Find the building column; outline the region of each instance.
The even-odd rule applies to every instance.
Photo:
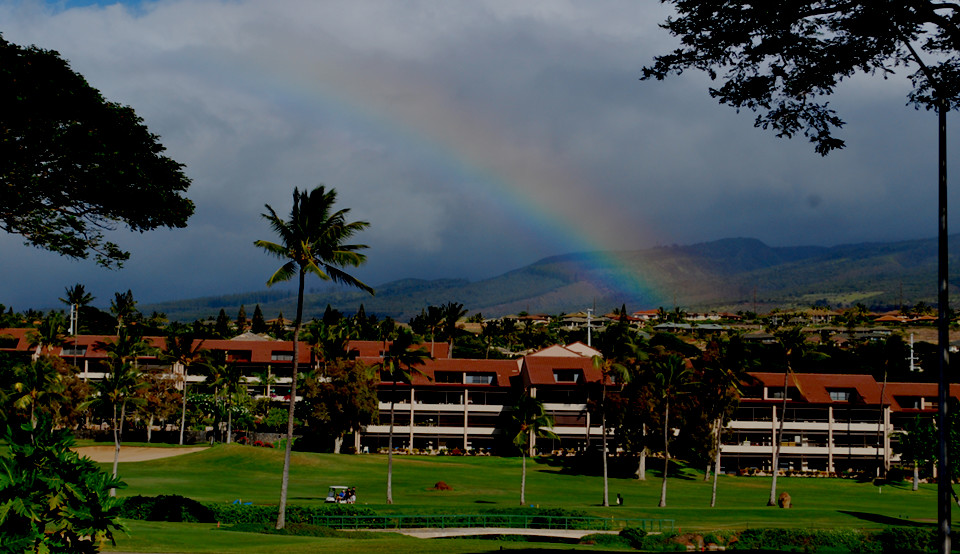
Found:
[[[358,430],[354,432],[354,445],[355,453],[359,454],[361,451],[361,431]]]
[[[464,388],[463,401],[463,449],[465,453],[468,448],[468,425],[469,421],[468,417],[469,409],[468,410],[469,402],[469,391]]]
[[[89,378],[89,360],[85,359],[84,362],[83,378],[84,382],[87,382]]]
[[[890,418],[891,414],[889,405],[884,407],[883,422],[883,462],[885,474],[890,471]]]
[[[409,426],[409,441],[407,450],[409,454],[413,454],[414,430],[415,404],[415,390],[411,385],[410,394],[410,410],[409,417],[410,415]]]
[[[834,473],[834,445],[833,426],[834,422],[833,411],[833,407],[829,405],[828,410],[828,457],[827,472]]]
[[[589,450],[590,446],[591,433],[590,431],[591,419],[590,412],[586,410],[585,419],[586,424],[585,431],[585,451]]]

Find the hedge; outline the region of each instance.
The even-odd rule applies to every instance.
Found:
[[[251,524],[255,525],[276,522],[278,515],[278,506],[267,506],[200,502],[178,495],[161,495],[155,497],[135,496],[124,499],[121,509],[121,517],[138,520],[213,523],[218,522],[228,524]],[[318,506],[288,506],[285,514],[286,522],[298,524],[316,524],[316,518],[326,516],[354,515],[373,516],[377,513],[369,508],[345,504],[326,504]]]
[[[878,553],[919,553],[936,551],[936,530],[931,528],[909,527],[893,527],[878,531],[868,531],[852,529],[820,530],[792,529],[748,529],[741,532],[729,548],[739,550],[774,550],[786,552],[855,552]]]

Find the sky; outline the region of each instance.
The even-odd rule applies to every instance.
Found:
[[[693,72],[661,82],[639,81],[642,67],[677,44],[659,25],[670,10],[654,0],[542,1],[469,1],[165,0],[130,2],[0,0],[0,33],[11,42],[56,50],[110,100],[132,106],[193,181],[187,195],[197,207],[186,229],[110,235],[133,255],[122,271],[110,271],[24,245],[17,235],[0,235],[0,303],[17,310],[56,307],[66,287],[82,282],[104,308],[115,292],[130,289],[141,303],[260,290],[280,263],[252,245],[256,239],[274,239],[261,215],[265,205],[288,214],[294,187],[332,186],[352,219],[371,222],[356,240],[368,245],[366,264],[352,273],[371,286],[402,278],[489,278],[553,255],[577,252],[631,250],[736,237],[757,238],[772,246],[823,245],[936,237],[936,115],[905,105],[909,84],[904,71],[887,79],[862,75],[844,81],[830,100],[847,124],[840,134],[848,147],[823,158],[802,138],[785,140],[753,127],[753,114],[718,105],[707,93],[708,77]],[[947,140],[954,161],[960,136],[954,123]]]

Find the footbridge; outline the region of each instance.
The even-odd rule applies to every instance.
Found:
[[[638,528],[650,533],[657,533],[674,530],[675,521],[670,519],[606,518],[597,517],[553,516],[524,514],[431,514],[433,515],[347,516],[314,516],[312,524],[346,530],[365,530],[400,533],[411,536],[425,538],[490,535],[520,535],[577,539],[589,534],[604,533],[615,534],[626,528]]]

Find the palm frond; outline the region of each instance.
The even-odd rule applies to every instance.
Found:
[[[267,281],[267,285],[271,286],[279,282],[287,281],[293,278],[297,273],[297,264],[291,260],[279,267],[275,272]]]

